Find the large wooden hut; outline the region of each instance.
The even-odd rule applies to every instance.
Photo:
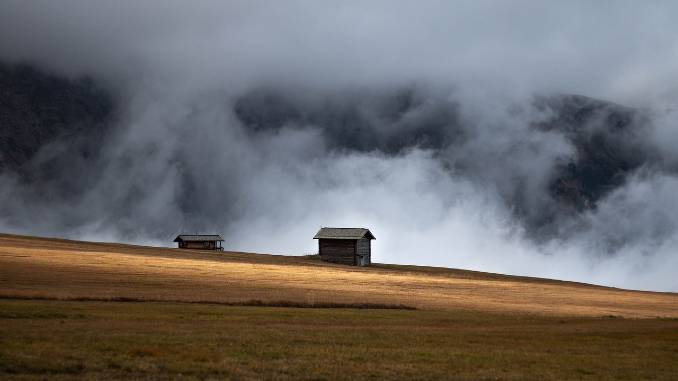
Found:
[[[178,248],[189,249],[195,249],[214,250],[223,251],[222,242],[225,240],[219,235],[191,235],[183,234],[177,236],[174,241],[178,243]]]
[[[368,229],[362,228],[333,228],[325,227],[320,229],[313,239],[318,239],[319,254],[321,259],[328,262],[359,266],[369,266],[371,263],[371,240],[376,239]]]

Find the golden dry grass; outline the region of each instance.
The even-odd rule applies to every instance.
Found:
[[[0,235],[0,295],[67,299],[72,298],[133,298],[143,300],[236,302],[251,300],[308,303],[355,303],[400,304],[427,310],[453,311],[459,310],[570,316],[615,316],[639,318],[660,317],[678,317],[678,294],[631,291],[575,283],[447,269],[409,266],[377,265],[367,268],[359,268],[328,264],[312,258],[279,256],[230,252],[218,253],[114,244],[94,243],[8,235]]]
[[[0,235],[0,379],[5,380],[261,380],[443,379],[458,380],[676,380],[678,354],[678,295],[620,290],[584,284],[449,269],[388,265],[359,268],[328,264],[312,258],[236,253],[217,253]],[[417,311],[400,310],[244,307],[179,303],[200,301],[235,303],[253,300],[307,305],[370,304],[415,306]],[[121,303],[106,301],[13,300],[6,297],[113,300],[119,298],[176,302]],[[615,316],[643,318],[661,316],[667,319],[625,319]]]

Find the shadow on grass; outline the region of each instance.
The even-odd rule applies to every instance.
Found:
[[[280,300],[276,301],[250,300],[226,302],[218,301],[197,301],[175,300],[153,299],[146,299],[127,297],[60,297],[38,296],[10,295],[0,295],[0,299],[21,300],[44,300],[67,301],[108,302],[123,302],[136,303],[151,302],[174,303],[199,304],[230,306],[278,307],[297,308],[333,308],[356,309],[380,309],[403,310],[416,310],[415,307],[399,304],[367,303],[351,303],[317,302],[309,303]]]

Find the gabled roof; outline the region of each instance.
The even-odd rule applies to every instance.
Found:
[[[376,239],[373,235],[368,229],[364,228],[337,228],[323,227],[316,234],[313,239],[361,239],[366,238],[371,240]]]
[[[219,235],[178,235],[173,242],[180,242],[201,241],[224,241],[224,239]]]

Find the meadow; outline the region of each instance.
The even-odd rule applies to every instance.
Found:
[[[352,380],[356,379],[393,380],[675,380],[678,373],[678,319],[565,318],[469,312],[318,308],[239,307],[202,304],[155,302],[88,302],[36,300],[0,300],[0,379],[7,380],[105,380],[215,380],[222,379],[245,380]]]
[[[357,268],[326,264],[312,257],[289,257],[240,253],[208,253],[162,248],[92,243],[4,235],[0,237],[0,380],[175,380],[261,379],[280,380],[389,379],[398,380],[678,380],[678,294],[641,292],[568,282],[448,269],[389,265]]]

